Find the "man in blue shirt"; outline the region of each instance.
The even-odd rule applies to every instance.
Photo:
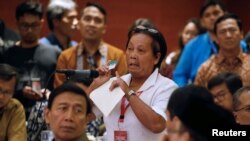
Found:
[[[226,9],[223,3],[219,0],[206,0],[200,10],[201,24],[207,29],[206,33],[200,35],[189,42],[185,47],[179,61],[173,74],[173,80],[180,86],[184,86],[191,82],[191,84],[194,80],[199,67],[204,62],[213,54],[216,54],[218,51],[218,47],[216,43],[216,38],[213,32],[214,24],[215,21],[226,12]],[[247,51],[247,47],[246,43],[242,41],[241,46],[244,52]]]
[[[62,50],[64,50],[77,44],[77,42],[71,39],[76,32],[77,30],[77,26],[78,22],[77,18],[78,14],[76,9],[76,5],[77,6],[75,2],[71,0],[62,0],[58,1],[54,0],[49,3],[47,9],[47,13],[46,11],[48,26],[51,31],[51,33],[46,37],[44,37],[40,39],[40,43],[47,45],[51,45]]]

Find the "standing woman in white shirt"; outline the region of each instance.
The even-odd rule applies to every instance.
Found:
[[[128,39],[126,46],[126,54],[128,74],[120,77],[118,73],[116,73],[117,79],[113,81],[110,87],[111,92],[115,87],[119,87],[124,91],[125,95],[108,116],[103,118],[106,128],[108,141],[115,141],[119,139],[123,139],[126,141],[157,141],[165,129],[166,118],[167,119],[165,112],[168,101],[171,94],[178,86],[171,80],[161,75],[158,69],[167,52],[167,48],[165,40],[161,32],[156,29],[151,28],[147,28],[143,26],[138,26],[133,29]],[[103,66],[98,69],[100,74],[98,78],[91,84],[89,91],[91,91],[98,86],[110,79],[110,71],[107,66]],[[93,112],[97,117],[101,115],[97,108],[93,108]]]

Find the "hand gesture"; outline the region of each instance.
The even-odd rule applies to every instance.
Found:
[[[111,76],[111,72],[108,67],[107,65],[103,65],[96,70],[99,72],[99,76],[98,77],[94,79],[89,88],[87,92],[89,95],[90,93],[90,92],[97,88],[109,80]]]
[[[109,88],[111,92],[114,88],[119,87],[120,87],[126,95],[127,92],[128,94],[129,88],[129,87],[124,80],[121,79],[120,76],[116,70],[116,77],[117,79],[112,82],[110,88]]]
[[[28,86],[25,86],[22,91],[24,96],[30,99],[35,100],[42,100],[43,96],[41,91],[41,93],[38,93],[32,90],[32,87]]]

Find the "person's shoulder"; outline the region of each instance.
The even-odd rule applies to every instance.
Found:
[[[66,55],[76,54],[77,48],[77,46],[72,46],[74,47],[70,47],[62,51],[61,54]]]
[[[37,49],[36,50],[37,53],[41,53],[45,55],[46,54],[52,55],[53,54],[57,56],[61,53],[61,50],[50,45],[46,45],[41,43],[39,43],[39,45]]]
[[[17,99],[13,98],[12,97],[9,101],[8,106],[7,104],[8,108],[12,109],[13,108],[17,108],[22,107],[22,105]]]
[[[216,55],[212,55],[211,57],[201,64],[200,68],[206,69],[210,67],[212,66],[210,65],[215,65],[218,60],[218,56]]]
[[[168,78],[164,76],[159,73],[158,79],[158,83],[159,81],[162,85],[166,85],[166,84],[170,86],[178,87],[178,86],[173,80]]]
[[[46,38],[48,37],[43,37],[39,39],[39,41],[40,43],[48,45],[48,44],[51,45],[50,41]]]
[[[105,42],[104,44],[107,46],[110,52],[121,53],[122,54],[123,53],[122,49],[119,48],[115,46]]]
[[[185,47],[186,48],[196,48],[200,46],[200,45],[204,45],[209,40],[209,36],[208,33],[205,33],[201,34],[190,40]]]
[[[12,45],[14,46],[11,46],[7,48],[6,49],[3,54],[8,57],[12,57],[8,55],[11,54],[15,54],[15,53],[23,50],[24,49],[16,45]]]
[[[240,58],[242,61],[243,65],[248,66],[250,66],[250,54],[245,53],[241,53],[243,54],[240,56]]]

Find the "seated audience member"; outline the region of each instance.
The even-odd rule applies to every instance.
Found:
[[[44,130],[48,130],[49,128],[45,123],[43,116],[43,113],[44,109],[48,104],[47,100],[43,101],[41,101],[37,102],[35,106],[33,106],[31,113],[28,119],[28,127],[27,125],[28,133],[28,139],[29,141],[33,141],[34,140],[39,141],[41,137],[41,132]],[[98,118],[94,120],[90,119],[90,122],[87,123],[87,126],[86,131],[91,135],[96,137],[97,136],[101,136],[105,130],[105,127],[103,127],[103,122],[102,118]],[[87,90],[92,81],[91,79],[77,78],[70,78],[66,83],[69,81],[73,82],[75,83],[85,91]]]
[[[218,50],[218,48],[216,44],[216,40],[214,36],[213,29],[215,20],[226,13],[226,8],[222,0],[204,0],[204,2],[200,8],[200,14],[199,12],[201,23],[202,21],[202,26],[208,31],[200,35],[185,46],[183,51],[180,57],[175,69],[173,73],[173,80],[180,86],[184,86],[188,84],[193,82],[196,76],[198,69],[202,63],[206,61],[212,54],[217,54]]]
[[[219,47],[220,48],[218,54],[212,55],[206,62],[202,64],[199,70],[195,79],[195,84],[206,87],[208,82],[211,78],[219,73],[224,72],[230,72],[238,74],[242,79],[243,86],[245,86],[250,85],[250,62],[250,57],[248,54],[244,53],[240,47],[240,43],[242,38],[243,31],[242,30],[242,23],[238,16],[237,16],[233,14],[226,14],[217,19],[217,20],[214,25],[214,33],[217,39]]]
[[[77,30],[77,26],[78,22],[77,18],[78,14],[76,8],[76,4],[74,1],[70,0],[52,0],[48,5],[46,14],[47,18],[48,26],[51,32],[47,37],[40,38],[40,42],[44,44],[53,46],[58,48],[61,50],[63,50],[76,45],[76,41],[73,41],[72,38],[75,33]]]
[[[237,123],[241,125],[250,125],[250,86],[245,86],[237,91],[233,96],[233,107],[234,113],[236,120]]]
[[[178,89],[174,91],[169,100],[167,108],[167,114],[170,120],[167,129],[169,137],[169,141],[204,141],[213,140],[212,129],[225,130],[229,130],[236,127],[235,120],[232,113],[217,105],[213,101],[212,95],[206,88],[198,86],[190,85],[191,86],[186,86]]]
[[[189,19],[185,24],[184,27],[179,35],[178,41],[179,45],[178,49],[170,53],[162,63],[161,66],[160,73],[165,76],[169,78],[172,78],[172,73],[175,68],[175,67],[178,62],[183,50],[185,45],[192,39],[203,32],[203,30],[202,28],[199,20],[195,18],[191,18],[193,19]]]
[[[214,32],[214,24],[216,20],[227,12],[225,5],[224,5],[222,0],[204,0],[204,4],[202,6],[200,10],[200,17],[202,25],[207,31],[207,32],[198,36],[187,44],[184,49],[176,67],[173,74],[173,79],[179,86],[183,86],[188,84],[189,82],[193,83],[196,77],[198,70],[202,63],[203,63],[209,59],[213,54],[218,54],[219,50],[222,47],[218,47],[217,42],[216,36]],[[240,43],[240,47],[241,47],[243,52],[247,52],[248,50],[246,42],[242,40]]]
[[[86,126],[89,116],[91,112],[91,106],[88,98],[85,92],[78,86],[74,83],[72,82],[68,82],[58,87],[52,91],[48,101],[48,105],[45,110],[44,113],[46,122],[50,127],[54,135],[54,141],[88,141],[85,131]]]
[[[209,81],[207,86],[209,90],[213,96],[214,100],[215,103],[232,112],[233,110],[233,94],[239,89],[243,86],[242,83],[241,77],[238,75],[233,73],[227,72],[223,73],[221,73],[215,76],[211,79]]]
[[[23,107],[21,103],[17,100],[13,98],[12,97],[15,91],[15,88],[17,80],[17,73],[15,69],[9,65],[5,64],[0,64],[0,131],[0,141],[26,141],[27,139],[26,127],[25,122],[25,112]]]

